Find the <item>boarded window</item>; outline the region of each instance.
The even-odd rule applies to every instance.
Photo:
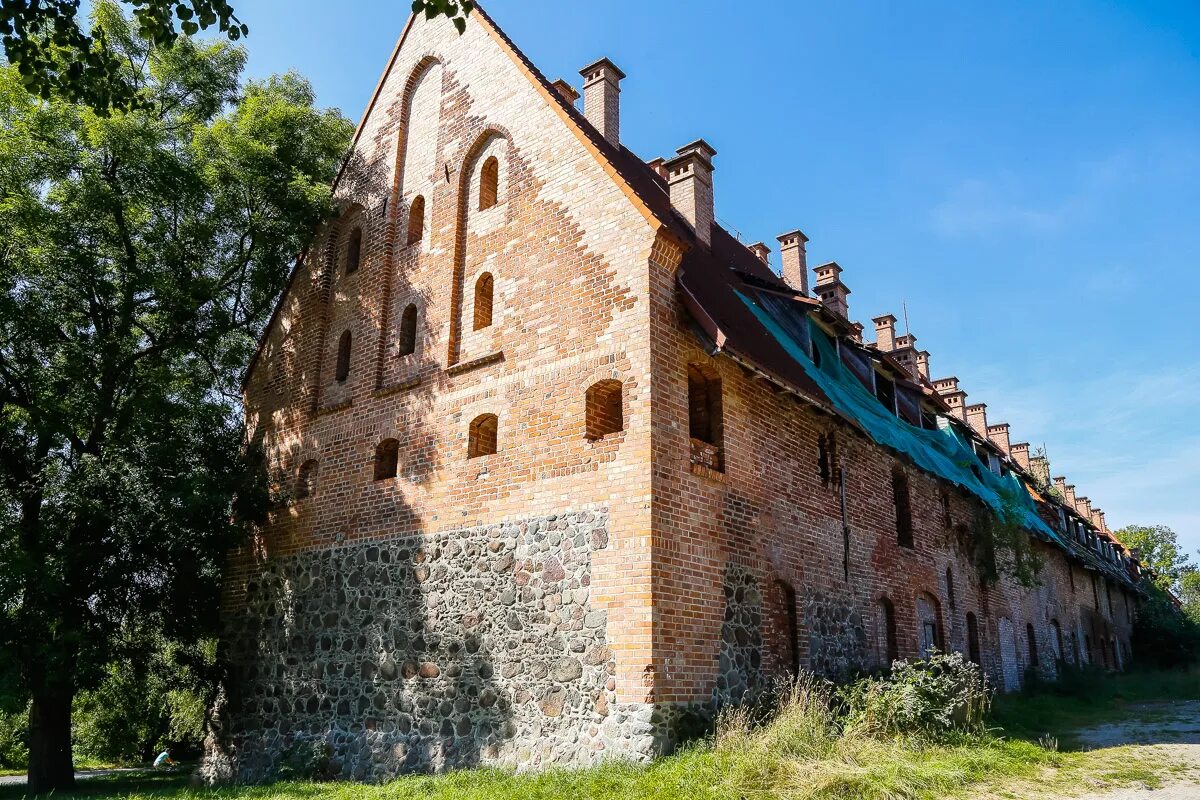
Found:
[[[494,279],[490,273],[484,273],[478,279],[475,286],[474,301],[474,317],[473,326],[474,330],[480,330],[491,326],[493,322],[493,307]]]
[[[347,275],[353,273],[359,268],[361,259],[362,237],[362,233],[361,228],[355,227],[350,233],[347,246],[345,271]]]
[[[690,364],[688,368],[688,392],[689,434],[692,441],[692,461],[720,472],[723,468],[722,437],[723,430],[722,415],[721,381],[715,374],[707,373],[698,365]]]
[[[976,615],[969,611],[966,616],[967,635],[968,643],[968,658],[975,664],[981,665],[980,641],[978,623]]]
[[[1030,666],[1036,669],[1039,667],[1038,647],[1036,635],[1034,627],[1031,623],[1027,623],[1027,630],[1028,652]]]
[[[903,469],[898,466],[892,472],[892,484],[896,523],[897,541],[900,546],[910,548],[914,547],[911,501],[908,478]]]
[[[314,459],[308,459],[300,467],[297,473],[295,492],[296,499],[303,499],[312,496],[316,490],[317,466],[318,462]]]
[[[418,195],[413,200],[410,206],[408,223],[407,242],[410,246],[419,242],[423,239],[425,208],[425,201],[423,197]]]
[[[498,443],[498,420],[495,414],[484,414],[475,418],[471,423],[469,428],[468,459],[497,453]]]
[[[899,657],[895,612],[894,606],[888,597],[883,597],[878,601],[877,610],[880,625],[877,629],[877,646],[887,665],[889,665]]]
[[[409,304],[402,313],[398,341],[398,356],[403,357],[415,353],[417,330],[417,309],[415,304]]]
[[[344,382],[348,377],[350,369],[351,349],[352,339],[350,331],[348,330],[342,333],[339,339],[335,372],[335,380],[339,382]]]
[[[496,156],[490,156],[484,162],[480,174],[479,197],[479,211],[490,209],[498,203],[498,197],[499,166]]]
[[[586,390],[585,405],[586,438],[591,439],[599,439],[609,434],[623,431],[622,383],[614,379],[605,379],[594,384]]]
[[[390,438],[384,440],[377,445],[374,462],[374,480],[378,481],[397,477],[398,468],[398,452],[399,444],[396,439]]]

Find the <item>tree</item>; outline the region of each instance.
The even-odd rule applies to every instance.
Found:
[[[1162,525],[1145,526],[1129,525],[1115,532],[1116,538],[1129,549],[1138,551],[1141,560],[1157,573],[1156,582],[1165,590],[1174,591],[1182,574],[1189,566],[1189,560],[1179,547],[1176,533],[1169,527]]]
[[[215,631],[223,555],[265,511],[267,481],[258,448],[243,439],[238,380],[296,255],[333,208],[330,186],[353,129],[339,113],[314,109],[311,87],[295,74],[240,85],[246,53],[228,42],[197,42],[184,37],[168,49],[155,49],[111,1],[98,3],[93,16],[122,65],[121,77],[152,102],[131,111],[102,117],[90,108],[28,93],[16,67],[0,67],[0,689],[30,700],[29,790],[38,793],[72,786],[71,711],[77,693],[98,687],[115,657],[129,657],[130,630],[150,630],[189,648]]]
[[[107,114],[113,110],[128,111],[153,99],[130,79],[123,58],[129,54],[111,41],[116,30],[94,24],[87,34],[77,22],[80,0],[0,0],[0,30],[7,60],[17,67],[27,89],[46,100],[53,96],[88,105],[98,113]],[[214,27],[233,42],[250,33],[248,26],[239,20],[227,0],[122,0],[132,6],[139,37],[159,47],[170,48],[183,36]],[[461,33],[465,28],[465,20],[476,4],[473,0],[413,0],[412,11],[432,18],[441,15],[450,18]]]

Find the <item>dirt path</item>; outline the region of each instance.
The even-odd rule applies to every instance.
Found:
[[[142,771],[136,768],[117,768],[115,769],[91,770],[77,770],[75,776],[77,780],[118,773],[133,772]],[[25,784],[27,780],[27,776],[23,774],[19,775],[5,776],[0,776],[0,786]]]
[[[1076,800],[1200,800],[1200,702],[1192,702],[1150,704],[1130,708],[1139,716],[1126,722],[1105,724],[1081,730],[1078,735],[1080,744],[1086,749],[1096,750],[1129,745],[1133,746],[1135,754],[1153,765],[1179,765],[1164,778],[1164,785],[1157,788],[1141,786],[1071,795]],[[1122,757],[1114,753],[1114,760]],[[1086,793],[1088,787],[1080,787]]]

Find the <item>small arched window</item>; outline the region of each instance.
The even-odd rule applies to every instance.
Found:
[[[482,211],[494,207],[498,201],[499,165],[496,156],[489,156],[484,162],[481,168],[479,190],[479,210]]]
[[[398,356],[401,357],[409,355],[415,352],[417,331],[417,306],[410,303],[402,313],[398,341]]]
[[[622,385],[620,381],[613,379],[605,379],[594,384],[586,390],[586,407],[585,411],[586,435],[587,439],[598,439],[610,434],[623,430]]]
[[[295,498],[299,500],[310,497],[316,492],[317,462],[315,459],[308,459],[298,469],[295,488]]]
[[[902,468],[898,466],[893,469],[892,478],[892,484],[896,523],[898,545],[908,548],[914,548],[912,513],[908,477]]]
[[[350,330],[346,330],[341,335],[339,339],[335,372],[335,380],[339,382],[344,382],[348,377],[350,369],[352,338]]]
[[[474,319],[473,330],[479,330],[491,326],[493,321],[493,309],[494,279],[490,273],[483,273],[476,282],[474,298]]]
[[[396,477],[398,469],[398,456],[399,442],[393,438],[388,438],[379,443],[376,448],[374,462],[374,480],[378,481]]]
[[[469,428],[468,459],[497,453],[498,444],[498,420],[495,414],[484,414],[475,418],[471,423]]]
[[[419,242],[423,239],[425,207],[425,201],[423,196],[418,195],[411,203],[409,210],[407,244],[410,246]]]
[[[800,661],[799,634],[796,591],[789,583],[777,579],[775,583],[782,619],[778,621],[784,628],[781,644],[783,648],[781,655],[782,664],[788,668],[793,676],[798,676],[800,672]]]
[[[349,235],[346,254],[346,265],[345,270],[346,274],[352,274],[359,268],[361,259],[362,235],[362,230],[358,226],[352,229]]]
[[[977,665],[981,665],[980,640],[978,623],[976,615],[972,612],[967,612],[966,617],[968,648],[968,658]]]

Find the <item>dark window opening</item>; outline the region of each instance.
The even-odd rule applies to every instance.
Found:
[[[706,374],[698,365],[690,364],[688,370],[689,435],[692,441],[692,462],[720,472],[723,468],[722,439],[723,433],[721,383],[719,376]]]
[[[884,597],[879,600],[880,612],[883,618],[884,628],[884,636],[883,649],[886,655],[886,660],[889,665],[899,658],[895,613],[894,606],[890,599]]]
[[[897,540],[899,545],[908,548],[914,548],[912,512],[908,478],[903,469],[898,466],[892,472],[892,486],[896,520]]]
[[[469,429],[468,458],[473,458],[495,454],[498,448],[498,418],[493,414],[485,414],[477,417],[471,422]]]
[[[623,430],[622,383],[614,379],[606,379],[596,383],[587,389],[585,397],[585,418],[586,438],[595,440]]]
[[[820,434],[818,438],[818,473],[823,486],[828,487],[834,482],[836,469],[836,438],[833,432]]]
[[[343,382],[348,378],[350,367],[352,336],[348,329],[342,333],[339,339],[335,371],[335,380],[339,382]]]
[[[362,232],[361,228],[355,227],[350,234],[347,247],[345,272],[348,274],[354,273],[360,267],[362,240]]]
[[[1027,623],[1027,635],[1029,660],[1030,666],[1036,669],[1039,667],[1038,649],[1036,636],[1034,627],[1031,623]]]
[[[968,647],[968,659],[977,665],[981,665],[980,643],[978,622],[975,614],[969,611],[966,616]]]
[[[955,610],[956,606],[956,602],[953,573],[951,567],[947,566],[945,575],[947,590],[947,600],[951,611]]]
[[[483,211],[493,207],[498,203],[498,187],[499,169],[498,160],[494,155],[486,159],[482,167],[480,175],[479,198],[479,210]]]
[[[398,470],[398,453],[399,443],[396,439],[390,438],[384,440],[377,445],[374,462],[374,481],[396,478]]]
[[[951,511],[951,500],[949,490],[943,489],[940,494],[943,527],[947,530],[953,529],[953,519]]]
[[[407,239],[407,245],[410,246],[419,242],[423,239],[425,208],[425,201],[423,197],[418,195],[412,202],[410,206],[409,213]]]
[[[793,676],[799,675],[800,667],[799,634],[796,592],[791,585],[783,581],[777,581],[776,585],[780,595],[780,601],[783,607],[784,617],[783,621],[786,626],[786,636],[783,643],[787,652],[782,654],[782,662],[788,666]]]
[[[876,371],[875,376],[875,394],[883,406],[891,413],[895,414],[896,410],[895,385],[893,381],[880,373]]]
[[[1055,618],[1051,622],[1052,633],[1054,637],[1053,644],[1055,647],[1055,661],[1065,661],[1066,655],[1060,624]]]
[[[315,459],[309,459],[302,464],[298,470],[295,489],[295,495],[296,499],[303,499],[312,496],[316,492],[317,462]]]
[[[474,330],[480,330],[491,326],[493,322],[493,304],[494,282],[493,276],[489,273],[483,273],[476,282],[474,300],[474,317],[473,326]]]
[[[409,355],[415,352],[417,331],[417,309],[415,304],[409,304],[405,309],[402,315],[398,339],[398,356],[401,357]]]

